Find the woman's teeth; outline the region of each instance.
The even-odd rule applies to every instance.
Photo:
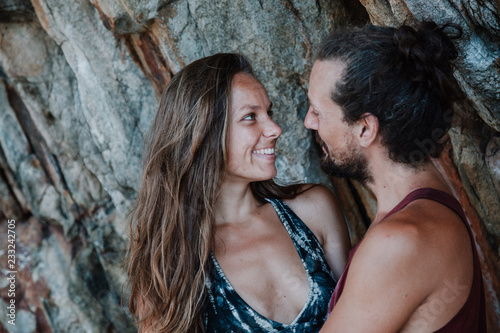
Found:
[[[266,149],[262,149],[254,151],[252,152],[256,154],[270,155],[274,154],[274,148],[268,148]]]

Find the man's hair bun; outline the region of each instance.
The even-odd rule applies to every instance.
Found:
[[[453,72],[451,61],[457,59],[458,53],[452,39],[460,38],[462,34],[462,30],[458,25],[450,23],[440,26],[433,22],[422,22],[417,29],[404,25],[394,31],[393,37],[399,52],[396,63],[397,69],[412,82],[428,82],[430,89],[440,96],[448,94],[447,84],[442,80],[447,80]]]

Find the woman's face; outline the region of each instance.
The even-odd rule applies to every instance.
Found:
[[[226,168],[226,180],[249,182],[267,180],[276,176],[275,157],[274,149],[277,139],[281,134],[281,128],[272,121],[271,103],[263,86],[257,79],[245,73],[238,73],[233,78],[231,89],[231,102],[229,110],[228,143],[227,151],[228,155],[228,160]]]

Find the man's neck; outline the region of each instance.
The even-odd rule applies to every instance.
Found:
[[[369,183],[368,186],[377,198],[377,213],[372,223],[373,226],[378,223],[399,203],[411,192],[420,188],[432,188],[451,193],[444,179],[432,163],[428,163],[418,168],[413,168],[400,163],[395,163],[391,161],[385,161],[382,163],[374,163],[371,168],[373,178],[373,182]]]

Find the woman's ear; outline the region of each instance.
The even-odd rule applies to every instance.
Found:
[[[359,127],[358,135],[358,139],[361,147],[367,148],[374,142],[377,137],[379,129],[379,122],[377,117],[370,113],[363,114],[358,122],[358,129]]]

